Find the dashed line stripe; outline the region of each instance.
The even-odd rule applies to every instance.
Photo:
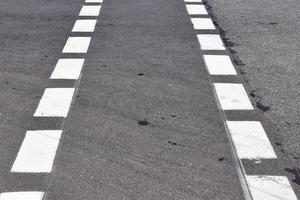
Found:
[[[37,108],[35,113],[34,114],[35,117],[66,117],[68,113],[72,99],[74,92],[74,88],[46,88],[44,93]]]
[[[200,44],[201,49],[204,50],[226,50],[221,38],[218,34],[198,34],[197,37]]]
[[[78,79],[80,75],[84,61],[84,59],[80,59],[72,58],[70,59],[59,59],[51,76],[50,79]]]
[[[84,2],[89,3],[102,3],[104,1],[102,0],[87,0]]]
[[[218,99],[222,109],[225,110],[253,110],[253,107],[250,101],[244,88],[243,84],[223,83],[214,83],[215,88]]]
[[[36,191],[27,191],[25,192],[11,192],[1,193],[0,196],[0,200],[42,200],[44,195],[44,192]]]
[[[211,19],[209,18],[191,18],[192,23],[195,30],[214,30],[215,28],[215,27]]]
[[[288,180],[285,176],[246,176],[246,179],[249,186],[250,191],[254,200],[297,200],[297,198]]]
[[[69,37],[64,47],[62,52],[65,53],[87,53],[91,38],[92,37]]]
[[[197,5],[191,4],[187,4],[186,7],[189,15],[206,15],[208,14],[206,10],[204,5]]]
[[[226,121],[227,125],[237,151],[237,156],[238,154],[239,159],[273,159],[277,158],[277,157],[261,124],[259,121]]]
[[[16,159],[12,167],[11,172],[34,173],[47,173],[51,172],[52,168],[53,161],[55,157],[56,151],[58,146],[62,131],[60,130],[37,130],[35,131],[27,131],[25,137],[18,154]]]
[[[79,19],[81,20],[76,20],[76,21],[72,30],[72,32],[92,32],[94,31],[97,20],[91,19]]]
[[[79,16],[98,16],[100,12],[101,6],[99,5],[85,5],[83,6],[82,7],[82,8],[79,14]]]
[[[236,71],[231,61],[229,56],[225,55],[204,55],[204,60],[210,75],[237,75]]]
[[[185,2],[190,3],[202,3],[202,0],[185,0]]]
[[[274,176],[258,175],[248,176],[243,169],[243,164],[241,159],[276,159],[277,157],[269,140],[260,122],[258,121],[225,121],[229,134],[237,155],[236,159],[241,167],[237,166],[239,176],[246,200],[298,200],[286,176]],[[213,83],[216,93],[217,98],[222,110],[252,110],[254,109],[243,85],[244,84],[224,83]],[[203,57],[208,71],[210,75],[237,75],[236,71],[228,55],[204,55]],[[226,49],[221,38],[218,34],[198,34],[197,36],[201,50],[226,50]],[[207,20],[207,18],[191,18],[192,23],[195,30],[210,30],[215,28],[211,21]],[[197,15],[206,14],[206,8],[201,4],[185,4],[189,15]],[[199,0],[183,0],[186,2],[202,2]],[[245,181],[247,185],[245,188],[243,184]]]
[[[49,173],[51,172],[57,149],[61,138],[62,130],[34,130],[30,131],[27,131],[25,137],[18,153],[11,169],[11,172],[18,173]],[[35,117],[67,117],[72,100],[74,94],[75,88],[46,88],[37,108],[34,114]],[[84,59],[76,58],[67,59],[66,57],[58,60],[54,70],[49,79],[78,79],[80,75],[84,61]],[[92,37],[69,37],[62,51],[64,53],[87,53],[91,38]],[[0,200],[42,200],[44,197],[44,192],[36,191],[20,191],[16,192],[6,192],[0,194]],[[71,32],[94,32],[97,19],[78,19],[75,23]],[[78,16],[89,16],[94,17],[100,14],[101,5],[83,5]],[[85,3],[102,3],[104,0],[86,0]]]

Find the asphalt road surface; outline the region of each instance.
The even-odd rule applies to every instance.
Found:
[[[211,0],[202,2],[198,0],[109,0],[1,0],[0,6],[0,200],[68,200],[129,199],[248,200],[297,200],[300,194],[299,145],[299,85],[299,44],[298,34],[299,30],[299,6],[295,0],[284,2],[267,0],[263,1]]]

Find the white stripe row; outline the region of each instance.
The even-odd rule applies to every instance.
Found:
[[[257,160],[264,159],[276,159],[277,157],[260,121],[226,121],[226,125],[231,136],[237,155],[239,159],[253,159]],[[298,200],[287,178],[283,176],[252,176],[246,175],[246,181],[250,191],[253,200]],[[213,83],[221,110],[254,110],[243,84],[229,83]],[[185,0],[188,14],[191,15],[191,21],[195,30],[215,30],[215,27],[212,21],[208,16],[207,10],[203,4],[187,4],[190,3],[201,3],[201,0]],[[238,75],[228,55],[204,55],[203,57],[208,71],[210,75]],[[218,34],[197,34],[198,41],[200,45],[200,49],[205,51],[216,50],[226,50],[225,46],[221,38]],[[207,15],[206,17],[197,17],[194,15]]]
[[[10,172],[19,173],[50,173],[52,170],[53,163],[62,133],[62,130],[28,130],[26,134],[12,167]],[[67,117],[75,90],[75,88],[46,88],[33,117]],[[84,59],[80,58],[63,58],[58,60],[54,69],[49,79],[58,79],[75,80],[79,79],[84,62]],[[91,41],[91,37],[69,37],[61,53],[87,53]],[[44,196],[44,192],[36,191],[22,191],[18,192],[6,192],[0,194],[0,200],[42,200]],[[77,19],[73,27],[72,32],[93,32],[95,28],[97,21],[96,19]],[[101,7],[101,5],[83,5],[78,16],[89,16],[94,17],[99,15]],[[86,0],[85,3],[102,3],[103,0]]]

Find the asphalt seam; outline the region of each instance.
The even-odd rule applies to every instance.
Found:
[[[244,194],[246,200],[284,199],[289,200],[298,200],[286,176],[256,175],[247,175],[242,160],[250,160],[258,164],[265,159],[278,159],[260,121],[256,120],[250,121],[228,120],[226,113],[229,111],[248,111],[253,112],[254,108],[242,83],[238,82],[222,81],[227,76],[239,76],[232,62],[223,40],[221,36],[213,31],[220,28],[214,26],[204,3],[200,0],[185,0],[187,12],[190,16],[193,27],[196,32],[202,54],[210,79],[212,86],[221,114],[232,148],[237,171]],[[215,82],[217,76],[222,76],[221,81]]]
[[[101,8],[103,0],[86,0],[84,5],[82,5],[79,15],[79,19],[76,20],[71,32],[73,36],[69,37],[62,51],[62,58],[59,59],[49,79],[61,81],[60,87],[51,87],[46,88],[33,116],[33,119],[42,120],[62,118],[62,124],[59,129],[51,130],[47,129],[27,130],[25,136],[15,160],[11,168],[10,172],[15,174],[26,173],[31,175],[40,174],[47,174],[51,173],[56,154],[63,132],[65,121],[67,117],[75,95],[76,95],[81,76],[81,71],[85,61],[84,57],[88,51],[91,39],[91,35],[94,31]],[[45,199],[47,187],[42,191],[8,191],[0,194],[0,200],[17,200],[21,199],[40,200]],[[68,57],[72,54],[72,58]]]

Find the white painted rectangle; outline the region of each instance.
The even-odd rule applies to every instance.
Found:
[[[102,3],[104,1],[102,0],[87,0],[84,2],[89,3]]]
[[[34,114],[35,117],[66,117],[68,113],[71,103],[74,92],[74,88],[46,88],[44,93],[36,110]]]
[[[81,20],[76,20],[76,21],[72,30],[72,32],[92,32],[94,31],[97,20],[91,19],[79,19]]]
[[[253,110],[253,107],[248,97],[244,87],[242,84],[222,83],[214,83],[214,85],[218,99],[222,109],[225,110]]]
[[[187,4],[186,6],[188,14],[191,15],[206,15],[208,14],[204,5],[203,5]]]
[[[65,53],[87,53],[88,48],[90,43],[91,37],[69,37],[64,47],[62,52]]]
[[[79,16],[98,16],[100,12],[101,6],[99,5],[85,5],[83,6],[82,7],[82,8],[79,14]]]
[[[229,56],[225,55],[204,55],[204,59],[210,75],[237,75],[237,74],[233,65],[231,61]]]
[[[225,50],[225,47],[220,36],[216,34],[199,34],[197,35],[200,45],[201,49],[204,50]]]
[[[184,2],[193,3],[201,3],[203,1],[201,0],[184,0]]]
[[[285,176],[246,176],[246,178],[249,188],[251,194],[253,198],[253,200],[297,200],[297,198],[288,180]]]
[[[215,27],[211,19],[209,18],[191,18],[192,23],[195,30],[214,30],[215,28]]]
[[[22,191],[20,192],[9,192],[1,193],[0,196],[0,200],[42,200],[44,195],[44,192],[34,191]]]
[[[81,71],[84,61],[84,59],[76,59],[71,58],[69,59],[59,59],[51,76],[50,79],[78,79],[80,75]]]
[[[240,159],[273,159],[277,158],[272,146],[264,130],[264,129],[259,121],[228,121],[226,122],[234,144],[236,148],[237,154]]]
[[[12,167],[11,172],[34,173],[47,173],[51,172],[54,159],[61,135],[62,131],[60,130],[39,130],[35,131],[27,131],[25,138],[22,144],[16,159]]]

